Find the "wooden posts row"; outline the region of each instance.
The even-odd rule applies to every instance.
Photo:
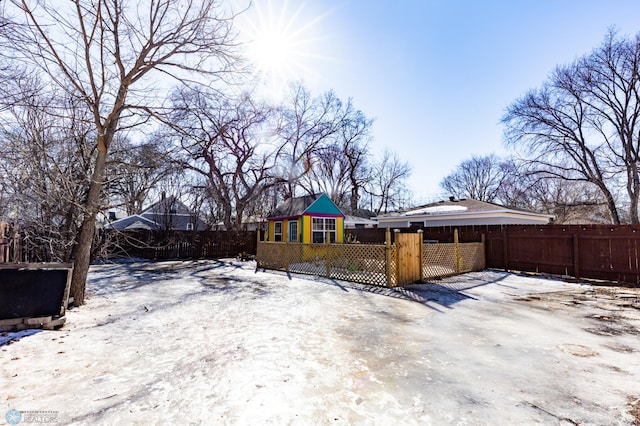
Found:
[[[22,251],[21,246],[21,237],[19,232],[17,226],[13,229],[13,235],[10,235],[12,230],[8,223],[4,222],[0,222],[0,263],[17,263],[22,261],[21,254]]]
[[[484,251],[478,243],[460,244],[457,229],[454,235],[454,244],[445,243],[440,246],[424,245],[423,232],[403,233],[386,228],[384,246],[376,245],[344,245],[331,243],[330,232],[326,231],[324,244],[307,245],[297,242],[264,242],[258,237],[258,252],[257,259],[259,266],[294,272],[310,273],[346,280],[359,274],[363,275],[370,274],[369,277],[358,276],[357,280],[390,287],[400,286],[420,282],[435,276],[446,276],[467,272],[471,269],[484,267]],[[431,274],[436,270],[436,275]]]

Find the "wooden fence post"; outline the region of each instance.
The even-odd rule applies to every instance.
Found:
[[[419,252],[420,272],[420,282],[424,282],[423,259],[423,230],[420,228],[417,232],[420,236]]]
[[[458,228],[454,229],[454,241],[455,263],[455,270],[456,274],[459,274],[461,269],[461,259],[460,254],[459,239]]]
[[[260,258],[259,254],[261,254],[260,251],[260,247],[261,237],[260,233],[261,233],[260,229],[257,229],[256,234],[256,268],[259,268],[260,266]]]
[[[15,226],[13,238],[13,248],[12,263],[18,263],[22,261],[22,256],[21,237],[19,232],[19,228],[16,224]],[[26,259],[23,260],[26,261]]]
[[[573,239],[573,258],[574,274],[574,278],[576,279],[580,279],[579,262],[579,238],[578,234],[575,233],[572,235]]]
[[[0,222],[0,263],[4,263],[8,261],[8,239],[5,239],[6,231],[8,226],[5,222]]]
[[[400,230],[398,229],[394,229],[394,241],[393,245],[395,248],[396,253],[395,260],[395,272],[394,270],[395,285],[397,286],[399,282],[399,278],[400,260],[399,255],[400,255],[397,242],[397,236],[400,232]]]
[[[387,226],[385,234],[385,267],[387,286],[390,287],[392,286],[391,255],[391,239],[390,228]]]
[[[486,267],[486,238],[484,233],[482,234],[481,234],[482,254],[482,269],[485,269]]]
[[[503,266],[506,272],[507,271],[509,270],[508,261],[508,234],[507,236],[508,227],[506,226],[501,226],[502,235],[502,239],[503,245],[502,244],[503,252]]]

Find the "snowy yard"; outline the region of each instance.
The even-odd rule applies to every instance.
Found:
[[[198,261],[101,265],[91,267],[87,306],[67,312],[67,323],[60,331],[33,331],[0,334],[2,424],[9,409],[21,412],[50,411],[60,424],[383,424],[640,424],[640,290],[592,286],[490,271],[479,272],[396,290],[255,270],[255,263]]]

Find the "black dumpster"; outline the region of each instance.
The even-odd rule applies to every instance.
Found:
[[[0,265],[0,321],[7,320],[50,317],[54,319],[64,317],[68,299],[73,265],[64,263],[5,263]],[[32,321],[30,325],[37,323]],[[0,324],[8,322],[4,321]]]

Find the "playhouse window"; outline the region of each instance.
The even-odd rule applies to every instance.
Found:
[[[274,241],[282,241],[282,222],[274,222]]]
[[[293,242],[297,242],[298,240],[298,222],[296,221],[293,221],[289,222],[289,241]]]
[[[330,239],[331,244],[336,242],[336,218],[312,218],[312,243],[326,243],[326,234],[328,230]]]

